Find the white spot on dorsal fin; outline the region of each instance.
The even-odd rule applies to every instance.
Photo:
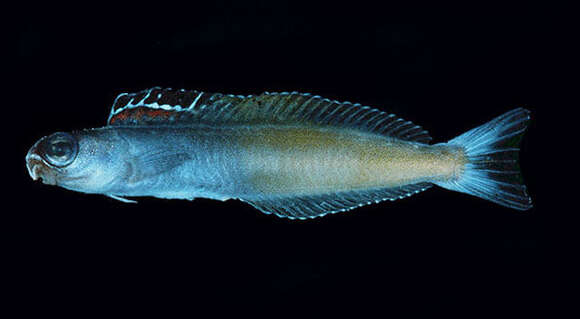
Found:
[[[198,101],[203,94],[203,91],[202,93],[201,91],[192,103],[188,108],[188,110],[192,110],[196,105]]]

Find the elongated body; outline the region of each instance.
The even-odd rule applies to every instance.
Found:
[[[496,128],[477,128],[447,143],[431,145],[424,143],[431,138],[420,127],[378,110],[301,94],[267,94],[255,97],[205,95],[200,92],[154,89],[117,98],[106,127],[56,135],[41,140],[31,148],[27,157],[27,164],[32,177],[73,190],[104,194],[117,198],[148,196],[177,199],[211,198],[220,200],[239,199],[248,202],[264,212],[291,218],[307,218],[350,209],[372,202],[409,196],[434,184],[486,198],[511,207],[525,209],[531,206],[524,187],[512,179],[518,172],[509,169],[517,165],[517,149],[505,143],[520,136],[528,119],[527,110],[517,109],[487,124]],[[167,96],[177,100],[176,105],[159,103]],[[74,159],[64,167],[55,157],[65,163],[67,150]],[[507,172],[499,180],[488,177],[495,172]],[[189,106],[182,100],[191,99]]]
[[[108,184],[101,192],[125,196],[151,196],[188,199],[203,197],[218,199],[235,198],[251,199],[266,196],[287,196],[315,194],[402,186],[419,182],[433,182],[453,178],[465,159],[459,148],[443,145],[432,146],[411,142],[406,142],[349,130],[313,129],[294,127],[281,127],[264,126],[219,128],[208,127],[156,128],[104,128],[93,132],[96,136],[119,145],[116,172],[126,172],[121,182]],[[153,153],[161,149],[170,154],[183,154],[182,164],[155,174],[147,174],[155,162],[143,161],[143,154]]]

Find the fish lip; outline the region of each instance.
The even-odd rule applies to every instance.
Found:
[[[45,184],[56,185],[56,176],[46,164],[40,155],[36,153],[36,145],[32,148],[31,148],[26,157],[26,164],[28,172],[31,177],[34,181],[40,181]]]
[[[39,155],[34,152],[36,147],[32,147],[26,156],[26,164],[28,172],[31,177],[34,181],[38,180],[40,177],[38,173],[38,166],[43,164],[42,163],[42,159]]]

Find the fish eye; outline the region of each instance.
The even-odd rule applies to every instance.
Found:
[[[42,145],[42,156],[48,163],[56,167],[64,167],[70,165],[76,157],[78,150],[78,144],[74,137],[67,133],[58,132],[52,135],[47,138]]]

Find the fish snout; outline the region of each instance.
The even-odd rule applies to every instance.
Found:
[[[43,184],[56,185],[56,177],[54,173],[50,167],[48,167],[40,155],[36,151],[36,145],[30,149],[26,156],[26,164],[29,174],[34,181],[40,180]]]

